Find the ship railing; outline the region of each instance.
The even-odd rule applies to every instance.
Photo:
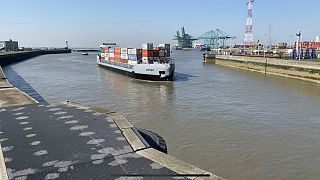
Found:
[[[151,64],[167,64],[171,62],[173,60],[170,58],[152,58],[154,59],[149,59],[148,63]]]

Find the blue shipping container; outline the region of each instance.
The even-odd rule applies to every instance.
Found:
[[[136,61],[141,59],[141,55],[133,55],[129,54],[128,57],[128,59],[132,61]]]
[[[114,53],[114,48],[109,48],[109,53]]]

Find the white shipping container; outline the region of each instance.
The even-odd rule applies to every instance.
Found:
[[[127,54],[128,52],[128,48],[121,48],[121,54]]]
[[[128,54],[121,54],[120,58],[123,59],[128,59]]]
[[[165,57],[165,50],[161,49],[163,50],[159,50],[159,57]]]
[[[136,48],[128,48],[127,52],[129,53],[127,54],[136,54],[137,52]]]
[[[109,60],[109,54],[107,53],[105,53],[105,60]]]
[[[137,64],[137,61],[133,61],[129,60],[128,63],[128,64],[132,65]]]
[[[145,44],[142,44],[142,49],[145,50],[153,50],[153,43],[149,43]]]
[[[105,57],[105,53],[101,53],[101,57],[104,58]]]
[[[152,58],[146,57],[142,57],[142,63],[144,64],[148,64],[149,62]]]
[[[115,58],[114,57],[114,53],[109,53],[109,57]]]
[[[159,44],[158,47],[160,48],[164,48],[165,46],[165,44]]]

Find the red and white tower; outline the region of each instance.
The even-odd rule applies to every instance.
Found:
[[[254,44],[253,33],[253,23],[252,18],[253,6],[254,0],[248,0],[247,5],[248,3],[248,12],[247,16],[246,29],[244,39],[244,45],[251,46],[255,45]]]

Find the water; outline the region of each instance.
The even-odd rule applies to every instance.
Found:
[[[172,82],[148,82],[129,78],[125,76],[111,72],[96,65],[95,55],[83,56],[78,53],[54,55],[44,55],[9,67],[19,74],[47,101],[59,102],[67,99],[92,106],[96,106],[116,111],[123,114],[137,127],[151,130],[163,136],[167,143],[169,154],[220,176],[230,179],[320,179],[320,84],[244,71],[211,64],[203,64],[201,60],[202,56],[201,52],[176,52],[172,54],[176,61],[176,80]]]

